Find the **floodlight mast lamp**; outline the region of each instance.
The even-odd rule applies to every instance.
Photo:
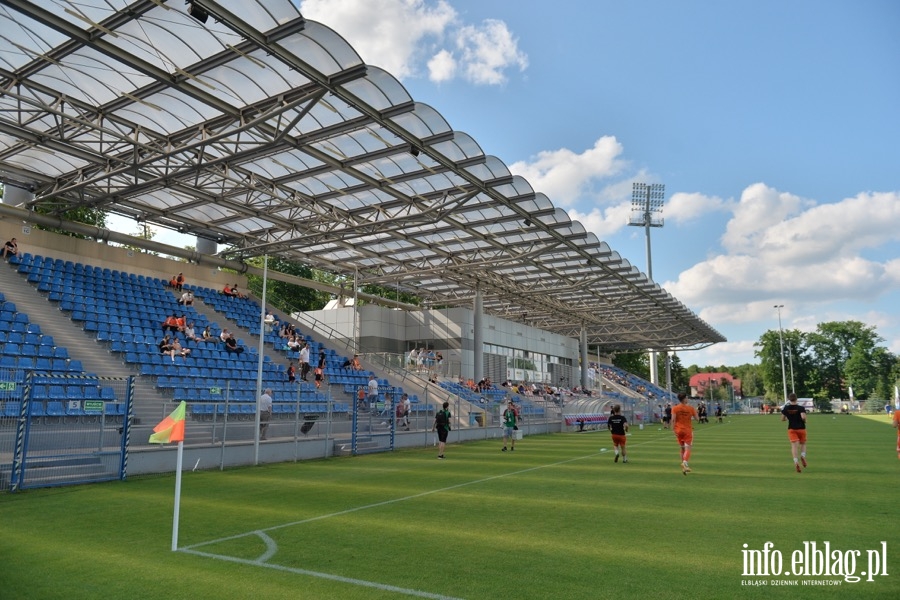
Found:
[[[650,227],[663,227],[664,221],[660,215],[663,206],[665,191],[665,184],[655,184],[633,183],[632,208],[632,217],[629,222],[629,226],[641,226],[645,228],[647,259],[647,277],[653,281],[650,233]]]
[[[774,305],[778,312],[779,332],[780,351],[781,359],[781,368],[783,383],[783,398],[786,403],[787,399],[787,383],[784,358],[783,334],[781,316],[781,310],[784,306],[783,304],[781,305]]]

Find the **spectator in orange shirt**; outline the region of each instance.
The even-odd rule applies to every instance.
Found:
[[[673,428],[681,453],[681,465],[683,474],[685,475],[690,472],[689,461],[691,453],[693,435],[692,422],[698,419],[698,414],[695,408],[687,403],[687,398],[685,393],[679,393],[678,396],[679,403],[672,408],[672,414]]]
[[[179,330],[178,319],[174,312],[172,315],[166,318],[162,325],[162,329],[165,331],[169,331],[173,333]]]

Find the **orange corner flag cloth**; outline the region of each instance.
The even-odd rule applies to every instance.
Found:
[[[154,433],[149,437],[149,443],[157,443],[161,444],[173,442],[182,442],[184,439],[185,421],[186,401],[182,401],[174,411],[153,428]]]

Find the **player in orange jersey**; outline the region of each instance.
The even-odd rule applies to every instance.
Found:
[[[681,463],[682,471],[684,475],[691,471],[689,464],[691,452],[693,434],[692,425],[692,421],[697,420],[698,416],[696,409],[688,404],[686,394],[679,392],[678,397],[679,403],[672,407],[672,416],[673,428],[681,453]]]
[[[893,427],[898,429],[898,436],[897,447],[898,459],[900,459],[900,408],[896,409],[893,414],[892,423]]]

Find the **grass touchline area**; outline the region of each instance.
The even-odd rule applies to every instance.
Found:
[[[513,452],[502,452],[500,439],[447,445],[445,461],[435,460],[436,448],[406,449],[388,453],[183,474],[179,552],[169,551],[175,476],[150,476],[98,485],[28,491],[0,496],[5,529],[0,560],[17,568],[0,570],[0,586],[14,598],[142,598],[164,585],[170,598],[436,598],[446,599],[747,598],[899,598],[900,577],[894,575],[897,538],[895,526],[896,434],[885,417],[813,415],[809,419],[808,469],[795,473],[784,423],[774,416],[735,416],[725,423],[696,426],[690,474],[683,476],[673,433],[654,426],[633,429],[627,440],[629,463],[614,462],[609,434],[601,431],[524,437]],[[812,543],[844,552],[860,551],[856,574],[865,569],[867,552],[884,553],[886,573],[854,583],[841,576],[787,575],[793,556]],[[745,558],[767,549],[784,560],[778,576],[749,573]]]

